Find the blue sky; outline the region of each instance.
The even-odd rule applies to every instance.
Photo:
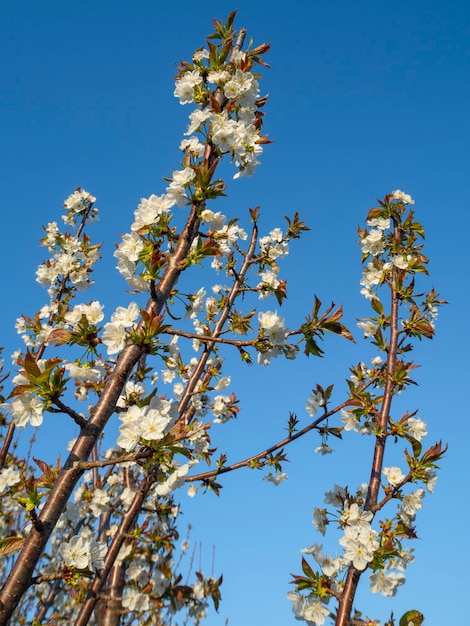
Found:
[[[434,495],[426,498],[418,523],[417,560],[408,570],[407,583],[391,601],[361,591],[356,605],[369,615],[385,620],[393,607],[397,616],[414,607],[427,614],[426,626],[461,622],[466,610],[468,546],[465,536],[468,516],[466,449],[469,439],[467,396],[469,379],[467,318],[468,222],[470,26],[470,9],[466,0],[362,1],[347,1],[237,2],[78,1],[25,1],[2,6],[2,79],[0,83],[0,159],[3,182],[0,215],[1,260],[3,296],[1,345],[6,345],[6,355],[19,345],[12,325],[19,314],[33,314],[47,299],[34,280],[36,267],[45,257],[37,242],[42,233],[41,225],[58,218],[63,201],[78,185],[95,194],[101,214],[91,234],[105,245],[92,296],[105,302],[107,312],[129,300],[112,256],[120,232],[127,232],[140,197],[163,193],[166,183],[161,179],[179,166],[179,146],[191,107],[181,107],[173,95],[174,65],[203,44],[213,17],[221,18],[238,8],[237,25],[246,27],[256,42],[273,43],[262,91],[270,94],[264,129],[275,142],[267,146],[255,178],[231,182],[222,210],[242,217],[248,206],[262,205],[262,226],[267,231],[282,223],[282,216],[298,211],[313,229],[294,245],[283,272],[291,291],[282,312],[292,326],[309,312],[315,292],[323,302],[343,303],[348,325],[369,311],[359,292],[360,260],[356,229],[376,199],[399,187],[415,198],[417,214],[427,230],[425,253],[430,257],[431,284],[451,303],[440,314],[435,341],[418,344],[414,358],[424,366],[415,375],[420,385],[402,397],[403,407],[416,409],[429,426],[429,444],[441,438],[450,445]],[[291,446],[288,481],[276,488],[262,481],[260,474],[246,471],[226,477],[221,497],[201,496],[184,503],[184,521],[193,524],[192,539],[202,542],[203,567],[209,571],[215,544],[215,574],[224,573],[223,600],[219,614],[209,614],[207,626],[269,623],[278,626],[295,623],[286,594],[291,573],[300,573],[300,549],[320,540],[311,523],[311,512],[335,482],[355,485],[368,477],[369,450],[360,448],[352,436],[337,444],[334,456],[321,458],[312,453],[319,441],[314,435]],[[330,337],[325,360],[277,362],[270,369],[233,367],[233,385],[243,409],[237,422],[214,428],[213,440],[236,461],[282,438],[289,411],[297,412],[306,424],[305,399],[314,385],[336,383],[339,401],[350,364],[370,357],[370,350],[361,340],[356,347]],[[60,449],[64,441],[48,441],[48,447]]]

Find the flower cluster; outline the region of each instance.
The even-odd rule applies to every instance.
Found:
[[[190,116],[190,123],[186,135],[190,138],[183,145],[190,154],[201,154],[201,143],[194,133],[199,132],[215,146],[221,154],[229,153],[239,171],[234,177],[252,175],[259,162],[258,158],[262,151],[259,132],[260,120],[258,109],[261,103],[259,96],[259,84],[253,73],[249,71],[250,64],[246,53],[236,52],[222,63],[214,63],[207,49],[201,49],[193,59],[194,65],[187,64],[177,79],[174,94],[182,104],[196,103],[200,106]],[[217,97],[218,106],[214,109],[214,95]],[[211,102],[212,108],[205,108]]]
[[[269,468],[265,479],[277,486],[288,478],[281,465],[287,459],[282,447],[315,428],[323,439],[316,452],[330,454],[329,437],[353,431],[370,436],[382,453],[387,439],[405,442],[406,471],[397,466],[386,467],[378,453],[369,482],[352,491],[339,485],[325,495],[325,508],[314,508],[313,523],[322,536],[333,522],[341,532],[340,555],[327,555],[318,543],[302,550],[302,576],[293,578],[297,589],[288,594],[296,619],[320,625],[333,616],[332,599],[352,605],[351,574],[356,582],[367,571],[372,592],[392,597],[405,580],[404,571],[413,558],[411,550],[402,546],[404,538],[415,538],[414,521],[424,499],[424,485],[431,493],[436,480],[435,467],[443,452],[440,443],[422,452],[428,425],[413,412],[395,420],[391,413],[392,396],[410,384],[413,365],[400,356],[410,352],[413,337],[432,337],[440,299],[433,290],[418,303],[415,276],[426,271],[427,260],[421,252],[422,226],[413,219],[413,198],[397,189],[367,215],[367,228],[359,231],[364,269],[360,285],[375,314],[359,320],[359,328],[384,355],[351,368],[347,399],[332,409],[329,405],[334,386],[313,389],[305,405],[311,424],[296,433],[297,418],[290,414],[287,438],[245,461],[227,466],[224,453],[205,474],[189,473],[202,459],[211,467],[215,451],[207,434],[211,426],[234,419],[239,411],[237,396],[228,390],[232,379],[225,374],[224,349],[233,350],[248,364],[254,351],[261,366],[280,356],[295,359],[303,341],[305,355],[323,355],[318,343],[326,331],[352,339],[335,304],[322,313],[320,300],[315,296],[312,312],[298,330],[290,330],[277,311],[245,308],[248,300],[275,296],[280,307],[288,291],[278,263],[288,255],[290,241],[307,229],[296,213],[285,229],[273,228],[266,237],[258,234],[259,208],[250,209],[251,233],[238,224],[238,219],[208,208],[207,203],[225,194],[225,183],[214,176],[224,154],[236,167],[234,178],[252,175],[268,138],[261,134],[264,102],[254,68],[270,46],[242,50],[243,33],[234,33],[232,12],[224,25],[218,21],[205,46],[179,68],[174,93],[180,103],[194,105],[181,146],[181,164],[166,181],[164,193],[140,199],[129,232],[124,234],[114,254],[119,272],[133,291],[149,292],[147,305],[118,306],[104,326],[104,306],[98,301],[71,305],[76,293],[89,287],[99,250],[83,232],[86,223],[98,218],[93,195],[79,188],[66,199],[63,221],[77,231],[62,233],[54,221],[47,225],[42,242],[52,257],[38,268],[36,280],[48,290],[51,301],[32,318],[20,317],[16,326],[28,349],[13,358],[20,371],[13,378],[11,396],[0,401],[12,418],[0,454],[0,530],[2,535],[0,575],[8,574],[5,560],[12,562],[11,587],[23,588],[24,603],[13,617],[28,615],[41,624],[54,604],[54,620],[75,621],[78,612],[111,595],[129,623],[174,623],[174,613],[181,608],[196,626],[204,619],[210,597],[218,608],[221,581],[197,572],[193,583],[178,570],[190,540],[180,541],[175,491],[190,482],[189,497],[201,489],[219,492],[218,474],[238,467]],[[40,426],[46,411],[72,419],[79,436],[68,445],[69,460],[51,465],[29,454],[23,460],[16,455],[15,427]],[[207,258],[217,274],[225,270],[225,284],[193,284],[197,269]],[[381,287],[392,290],[395,307],[388,315],[379,297]],[[84,416],[66,400],[87,400],[93,392],[95,402]],[[73,347],[71,357],[42,358],[45,349]],[[114,430],[107,425],[118,414],[120,429],[107,450],[103,449]],[[396,514],[380,520],[378,514],[391,503],[396,504]],[[341,426],[332,426],[327,420],[341,413]],[[27,550],[16,559],[9,556],[27,544]],[[297,345],[287,342],[298,334]],[[40,573],[31,585],[34,569]]]
[[[163,438],[164,434],[168,429],[177,416],[176,407],[174,402],[154,396],[147,406],[141,407],[134,405],[128,408],[126,412],[120,414],[121,425],[119,429],[120,434],[116,442],[119,446],[127,451],[133,450],[141,439],[150,442],[157,441]]]
[[[288,599],[292,602],[294,615],[297,620],[304,620],[309,626],[312,624],[320,626],[324,624],[327,616],[330,615],[330,611],[320,599],[312,598],[307,598],[297,592],[292,591],[287,594]]]
[[[398,189],[380,201],[380,206],[369,211],[367,218],[367,229],[359,229],[364,270],[361,282],[362,292],[369,301],[374,313],[372,317],[360,319],[358,325],[364,336],[387,357],[374,356],[370,368],[363,361],[351,369],[349,401],[326,414],[340,413],[342,426],[337,429],[325,426],[322,432],[324,440],[318,451],[322,452],[330,433],[340,437],[342,432],[352,431],[364,435],[374,435],[376,452],[369,484],[360,484],[355,493],[350,493],[348,487],[336,486],[324,495],[326,508],[314,508],[313,525],[324,536],[328,527],[336,521],[343,535],[338,540],[342,550],[341,556],[325,556],[322,545],[315,544],[302,552],[313,557],[319,569],[315,572],[303,557],[302,563],[304,576],[294,576],[296,591],[288,593],[296,617],[312,624],[323,624],[329,612],[327,605],[335,597],[341,605],[353,598],[361,573],[369,572],[370,591],[391,598],[404,583],[406,566],[413,561],[412,549],[403,547],[404,539],[416,538],[414,525],[417,512],[421,509],[425,492],[422,486],[410,490],[408,486],[421,483],[432,493],[436,480],[436,462],[446,453],[440,442],[423,451],[423,440],[427,434],[427,423],[413,412],[395,420],[391,413],[393,395],[400,392],[411,382],[410,371],[416,367],[413,363],[404,361],[401,355],[413,349],[411,341],[415,336],[432,338],[438,306],[444,303],[433,288],[422,302],[418,302],[417,273],[426,274],[427,259],[422,253],[423,229],[408,206],[414,204],[413,198]],[[387,440],[411,446],[403,452],[408,470],[395,466],[384,466],[383,451]],[[324,396],[319,391],[313,391],[306,408],[313,417]],[[388,315],[380,299],[381,288],[391,291],[393,304]],[[379,519],[379,513],[393,502],[396,506],[395,513]],[[316,612],[308,612],[313,604]]]
[[[184,62],[177,77],[174,94],[182,104],[196,104],[197,108],[189,115],[190,123],[180,146],[184,155],[181,169],[174,171],[164,194],[142,199],[136,211],[130,233],[124,234],[115,254],[118,261],[117,268],[132,289],[140,291],[147,291],[149,281],[157,279],[174,245],[171,235],[170,225],[172,218],[171,208],[175,206],[183,207],[188,204],[199,205],[209,198],[214,198],[222,194],[224,186],[221,181],[212,181],[206,172],[209,153],[213,162],[215,158],[228,153],[238,170],[234,177],[253,174],[266,139],[260,135],[262,116],[258,109],[267,99],[260,99],[258,81],[251,70],[258,57],[269,48],[263,47],[248,54],[234,49],[228,58],[225,48],[223,54],[211,55],[207,49],[201,49],[194,55],[192,64]],[[244,231],[234,224],[219,220],[217,226],[210,224],[217,253],[228,256],[237,239],[246,237]],[[211,212],[203,206],[202,222],[213,222]],[[194,246],[200,245],[196,239]]]
[[[102,335],[102,342],[107,347],[107,351],[110,356],[119,352],[125,347],[128,329],[133,327],[139,315],[140,311],[136,303],[132,302],[126,307],[118,307],[111,317],[110,322],[106,323],[104,327],[104,331]]]
[[[55,222],[51,222],[45,227],[46,237],[42,240],[43,244],[53,256],[47,261],[40,265],[36,273],[39,284],[47,289],[51,299],[58,293],[60,289],[64,289],[64,280],[72,283],[75,289],[81,291],[89,288],[92,283],[90,277],[93,267],[100,258],[99,246],[92,246],[88,237],[84,236],[80,238],[68,232],[62,233]],[[75,227],[77,216],[88,221],[99,214],[97,209],[92,207],[95,198],[85,191],[79,189],[66,200],[65,206],[69,211],[63,216],[64,222]]]
[[[64,202],[64,207],[67,211],[62,218],[65,223],[72,226],[76,225],[79,218],[82,219],[86,216],[86,221],[89,223],[98,219],[98,208],[93,206],[96,198],[86,191],[81,188],[77,188]]]
[[[62,544],[60,552],[66,566],[70,568],[75,568],[83,570],[88,569],[93,572],[96,569],[102,569],[104,566],[104,557],[107,551],[107,545],[103,542],[98,542],[91,538],[85,539],[83,536],[77,535],[70,539],[67,543]]]

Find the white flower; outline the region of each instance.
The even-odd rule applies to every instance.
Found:
[[[105,556],[107,549],[106,543],[102,542],[96,542],[94,539],[86,540],[83,536],[75,535],[69,542],[61,545],[59,551],[67,567],[74,567],[78,569],[89,569],[94,572],[95,568],[101,569],[105,566],[103,558]]]
[[[268,311],[258,313],[258,320],[260,328],[264,329],[266,335],[273,344],[277,346],[285,345],[288,333],[288,329],[284,325],[284,318],[280,317],[274,312]]]
[[[432,493],[434,489],[434,487],[437,481],[437,473],[432,469],[428,468],[424,471],[426,471],[426,485],[428,492]]]
[[[223,395],[219,395],[214,398],[212,405],[212,411],[215,418],[214,423],[221,423],[227,421],[227,417],[226,410],[227,405],[230,401],[230,397]]]
[[[108,354],[111,355],[118,353],[125,347],[126,335],[127,335],[125,327],[122,323],[114,323],[110,322],[105,324],[102,339],[103,344],[106,345]]]
[[[321,445],[314,449],[315,453],[321,453],[321,455],[325,455],[333,452],[334,450],[333,448],[329,446],[325,443],[322,443]]]
[[[414,548],[406,548],[401,551],[395,558],[390,561],[389,568],[398,569],[396,570],[405,571],[406,569],[407,565],[415,560],[415,557],[413,556]]]
[[[364,520],[360,523],[351,525],[348,523],[344,529],[344,534],[338,542],[345,548],[344,555],[344,559],[353,564],[358,570],[364,570],[369,562],[372,561],[374,553],[378,546],[377,535],[379,534],[371,528],[367,521]],[[369,513],[364,511],[363,515]]]
[[[188,152],[193,154],[199,157],[203,156],[205,148],[204,144],[200,142],[196,136],[191,136],[190,138],[182,140],[179,147],[183,152]]]
[[[168,477],[164,482],[157,484],[153,491],[160,496],[165,496],[180,487],[184,484],[184,477],[189,470],[189,463],[185,464],[177,467]]]
[[[61,545],[60,552],[67,567],[74,567],[80,569],[86,569],[89,562],[89,554],[88,543],[80,536],[76,535],[67,543]]]
[[[224,390],[225,389],[230,385],[231,381],[231,377],[230,376],[226,376],[220,378],[214,388],[215,390],[220,391]]]
[[[273,483],[273,484],[277,486],[283,481],[288,479],[288,475],[286,473],[282,473],[278,472],[277,474],[273,474],[271,471],[268,475],[263,477],[263,480],[266,480]]]
[[[230,74],[228,71],[224,70],[219,70],[217,71],[210,71],[207,76],[207,81],[214,84],[219,85],[217,84],[223,83],[229,80],[230,78]]]
[[[329,556],[325,556],[322,562],[320,563],[323,574],[327,576],[332,576],[336,572],[341,571],[345,568],[345,563],[343,559],[338,557],[337,558],[333,558]]]
[[[83,315],[89,323],[96,325],[104,319],[103,306],[99,301],[94,301],[89,304],[81,304],[75,305],[73,309],[65,314],[64,318],[67,323],[73,326],[77,325]]]
[[[200,62],[204,59],[208,59],[209,57],[209,52],[206,48],[202,48],[200,49],[195,51],[193,55],[193,61],[196,62]]]
[[[16,485],[20,480],[20,471],[12,467],[8,467],[0,470],[0,493],[4,492],[7,488]]]
[[[403,192],[403,191],[400,190],[396,190],[392,192],[392,197],[396,200],[404,203],[405,204],[414,204],[414,201],[410,195]]]
[[[184,319],[195,319],[198,315],[204,308],[204,301],[206,294],[206,290],[202,286],[197,292],[188,296],[189,303],[186,307],[186,313]]]
[[[356,414],[351,411],[342,408],[341,413],[341,417],[344,427],[344,431],[351,431],[360,432],[360,419]]]
[[[67,213],[61,217],[66,224],[75,225],[76,221],[76,217],[89,208],[97,199],[89,193],[82,189],[77,189],[74,193],[69,196],[64,203],[64,208],[68,209]],[[88,220],[92,221],[98,218],[98,208],[92,208],[88,215]]]
[[[280,268],[277,266],[275,266],[270,269],[260,273],[261,282],[256,286],[259,291],[259,298],[263,299],[267,297],[272,294],[275,289],[277,289],[280,284],[280,282],[277,276]]]
[[[123,423],[119,428],[119,432],[120,434],[117,440],[117,445],[129,452],[134,449],[138,442],[140,437],[140,424],[137,422],[131,422],[129,423]]]
[[[380,254],[384,251],[385,247],[383,240],[383,234],[382,230],[378,229],[372,229],[366,237],[363,238],[361,242],[362,246],[362,252],[365,254],[369,254],[376,255]]]
[[[122,606],[130,611],[147,611],[150,606],[149,599],[149,595],[141,593],[136,589],[127,587],[125,591],[125,594],[122,600]]]
[[[314,624],[320,626],[325,623],[325,619],[330,613],[329,609],[320,601],[321,600],[309,598],[306,603],[303,613],[303,619],[309,624]]]
[[[159,196],[153,194],[147,198],[142,198],[134,214],[135,220],[131,227],[131,231],[138,231],[147,226],[150,226],[156,223],[159,217],[169,212],[169,209],[174,206],[175,200],[167,194]],[[133,257],[139,246],[136,236],[131,240],[127,240],[123,248],[119,246],[118,251],[114,254],[120,259],[137,260],[128,256],[127,252],[131,253]]]
[[[187,199],[185,193],[185,187],[195,178],[196,174],[194,170],[190,167],[187,167],[182,170],[176,171],[173,172],[173,178],[166,190],[168,195],[178,206],[183,207]]]
[[[326,525],[328,524],[328,520],[326,516],[326,510],[324,509],[315,508],[313,511],[313,518],[312,523],[318,531],[324,536],[326,531]]]
[[[362,571],[366,568],[368,564],[373,558],[373,551],[371,550],[361,542],[356,539],[349,539],[345,544],[344,559],[353,564],[355,568]]]
[[[230,225],[232,226],[225,225],[217,232],[217,236],[220,237],[219,242],[219,249],[223,256],[229,256],[235,243],[240,239],[245,240],[247,239],[247,232],[235,224]]]
[[[78,381],[82,381],[93,382],[98,380],[105,374],[105,370],[102,365],[97,364],[93,365],[94,364],[84,363],[84,364],[73,362],[65,365],[65,369],[69,371],[71,377]]]
[[[192,484],[188,487],[187,494],[188,496],[192,498],[193,497],[196,495],[197,491],[197,487],[193,484]]]
[[[139,315],[140,310],[138,306],[135,302],[131,302],[127,308],[119,306],[111,316],[111,322],[115,324],[121,324],[126,327],[132,326]]]
[[[274,260],[286,256],[288,253],[288,242],[283,241],[282,231],[278,228],[276,228],[271,231],[269,235],[261,238],[259,241],[262,252],[268,255],[270,259]]]
[[[95,569],[100,569],[104,568],[104,558],[107,552],[107,547],[106,543],[102,542],[98,542],[93,539],[91,539],[89,543],[89,567],[93,572]]]
[[[171,417],[160,415],[158,411],[154,410],[149,410],[140,424],[140,433],[143,438],[147,440],[158,440],[163,438],[165,430],[171,420]]]
[[[382,472],[391,486],[395,487],[402,482],[405,476],[399,467],[385,467]]]
[[[205,123],[210,116],[210,110],[206,109],[204,110],[196,109],[189,115],[190,124],[186,133],[185,134],[186,136],[191,135],[198,130],[201,125]]]
[[[41,425],[43,420],[43,404],[39,399],[30,392],[25,391],[22,395],[14,397],[11,403],[10,408],[13,421],[18,428],[25,428],[30,423],[33,427],[37,427]]]
[[[381,281],[383,277],[385,267],[377,269],[371,261],[366,267],[362,278],[360,284],[364,286],[369,289],[373,286],[378,285]]]
[[[407,270],[409,263],[410,259],[411,261],[411,257],[409,254],[406,258],[405,256],[401,254],[397,254],[390,257],[392,264],[399,269]]]
[[[134,232],[122,235],[122,240],[114,254],[118,259],[125,259],[134,262],[138,261],[140,252],[144,249],[144,244],[142,238]]]
[[[64,205],[65,208],[70,209],[75,212],[81,212],[85,207],[88,203],[94,203],[97,199],[89,193],[82,189],[77,189],[65,200]]]
[[[303,613],[305,605],[305,597],[298,593],[299,592],[291,591],[286,594],[288,598],[293,604],[292,610],[297,620],[303,620]]]
[[[387,573],[383,571],[378,571],[373,573],[369,576],[371,593],[380,593],[385,596],[390,597],[394,596],[399,586],[403,585],[405,581],[405,575],[391,572]]]
[[[297,592],[292,591],[287,594],[288,599],[293,603],[292,609],[296,619],[306,621],[308,625],[316,625],[320,626],[325,623],[325,619],[330,613],[329,609],[319,600],[315,598],[306,598]]]
[[[359,505],[354,501],[349,507],[346,505],[340,519],[342,523],[346,523],[351,526],[366,528],[366,530],[370,531],[370,526],[369,522],[372,520],[373,514],[369,511],[364,511],[360,509]]]
[[[97,517],[107,509],[107,506],[110,500],[110,497],[107,492],[101,489],[95,489],[93,493],[93,497],[89,505],[91,510],[93,514]]]
[[[218,231],[223,227],[227,219],[225,215],[220,212],[214,212],[208,209],[204,209],[201,213],[201,220],[203,223],[208,224],[208,230],[213,232]]]
[[[418,418],[414,418],[410,417],[407,421],[407,425],[409,434],[413,437],[419,441],[428,434],[426,422]]]
[[[390,219],[388,218],[375,218],[368,220],[367,223],[370,227],[374,228],[378,228],[381,230],[385,230],[389,228],[390,228]]]
[[[149,574],[143,566],[136,563],[134,563],[129,565],[126,569],[126,574],[127,580],[132,581],[136,583],[140,586],[144,586],[148,583],[149,579]]]
[[[422,500],[425,495],[424,489],[420,488],[413,492],[404,496],[403,495],[402,503],[399,514],[402,518],[403,513],[407,516],[414,517],[416,511],[422,508]]]
[[[124,423],[140,423],[142,419],[143,415],[143,410],[137,405],[131,405],[125,413],[120,413],[120,420]]]
[[[203,79],[198,70],[193,70],[185,73],[181,78],[177,79],[174,94],[175,97],[179,98],[181,104],[186,104],[194,101],[194,87],[202,82]]]
[[[315,417],[318,407],[324,406],[324,399],[321,393],[316,391],[312,391],[307,401],[306,408],[307,413],[313,418]]]
[[[343,507],[343,503],[345,502],[347,494],[347,489],[339,485],[335,484],[333,490],[325,492],[324,503],[326,504],[330,504],[338,508]]]
[[[364,320],[366,321],[361,321],[357,323],[358,327],[363,330],[364,336],[365,338],[374,336],[379,327],[380,326],[376,323],[369,320]]]
[[[135,492],[130,488],[129,487],[125,487],[122,491],[120,495],[120,499],[122,503],[126,509],[129,508],[135,496]]]

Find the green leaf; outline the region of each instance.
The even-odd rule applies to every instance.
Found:
[[[29,350],[27,350],[24,360],[23,365],[24,369],[29,380],[31,380],[40,376],[42,372],[38,366],[35,358]]]
[[[7,555],[18,551],[21,549],[25,539],[21,537],[15,537],[7,537],[0,540],[0,555]]]
[[[314,340],[312,336],[305,335],[305,345],[304,352],[308,357],[311,353],[313,356],[322,357],[324,352],[318,345],[316,341]]]
[[[304,557],[302,557],[302,570],[306,576],[308,578],[311,580],[315,580],[316,578],[315,572],[312,569]]]
[[[375,312],[379,314],[379,315],[383,315],[384,311],[384,308],[381,302],[378,298],[373,298],[371,301],[371,305]]]
[[[410,610],[405,613],[399,620],[399,626],[421,626],[424,620],[424,615],[420,612],[416,610]]]
[[[326,320],[322,325],[322,329],[339,335],[349,340],[350,341],[356,343],[352,335],[348,329],[342,324],[336,321]]]

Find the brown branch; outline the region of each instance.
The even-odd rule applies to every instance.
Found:
[[[388,349],[386,372],[387,373],[381,410],[376,426],[379,433],[376,437],[367,497],[365,502],[364,509],[375,514],[378,496],[381,484],[381,475],[383,467],[386,441],[388,436],[387,428],[395,385],[394,376],[396,369],[396,365],[399,329],[399,296],[397,292],[397,283],[398,269],[393,265],[391,285],[390,339]],[[362,572],[350,565],[347,573],[346,580],[336,616],[335,626],[345,626],[349,624],[351,611],[356,591]],[[400,244],[400,228],[394,218],[394,231],[393,236],[394,244]]]
[[[31,579],[31,584],[34,585],[38,585],[44,582],[53,582],[63,580],[67,577],[65,573],[61,573],[59,574],[45,574],[36,576]]]
[[[241,267],[239,275],[235,280],[219,317],[216,323],[210,340],[205,343],[203,352],[190,378],[180,401],[178,409],[180,414],[179,423],[184,422],[188,423],[192,415],[191,407],[189,405],[190,400],[203,373],[208,360],[214,348],[216,341],[222,332],[245,276],[251,264],[251,260],[255,251],[258,235],[258,228],[256,222],[253,226],[249,247]]]
[[[120,626],[122,613],[128,613],[122,606],[122,594],[125,583],[125,574],[126,570],[124,562],[117,565],[114,563],[108,576],[107,587],[107,593],[99,594],[98,601],[95,611],[96,619],[96,623],[100,626]]]
[[[16,428],[14,422],[11,422],[9,425],[7,433],[6,433],[2,448],[0,451],[0,471],[5,466],[6,458],[8,454],[9,450]]]
[[[55,398],[53,401],[54,405],[60,410],[59,412],[69,415],[75,422],[80,428],[84,428],[87,424],[88,420],[66,405],[58,398]]]
[[[114,410],[125,383],[146,350],[146,346],[130,345],[122,351],[113,370],[108,376],[105,386],[91,417],[85,424],[80,424],[81,432],[46,501],[39,517],[44,529],[41,533],[33,528],[20,553],[0,594],[0,626],[6,625],[33,578],[32,574],[42,554],[44,548],[63,510],[84,470],[78,464],[86,462]],[[199,229],[199,215],[204,202],[192,205],[185,225],[179,237],[175,252],[170,258],[158,287],[153,286],[145,311],[149,317],[159,316],[181,273],[186,267],[184,262]],[[76,624],[80,626],[87,624],[97,597],[97,591],[101,589],[125,539],[136,520],[146,495],[153,482],[153,472],[144,481],[130,508],[124,516],[106,557],[104,569],[94,581]],[[210,144],[206,144],[201,169],[215,169],[218,158],[217,153]],[[232,54],[243,45],[246,30],[240,30]],[[189,402],[193,389],[183,398],[183,408]],[[202,375],[207,358],[204,363],[200,360],[198,376]],[[144,326],[141,319],[137,332]],[[213,350],[213,341],[206,352]],[[197,375],[191,378],[195,385]],[[44,344],[37,353],[42,354]]]
[[[0,470],[4,467],[6,459],[16,428],[13,420],[9,425],[7,433],[4,440],[2,448],[0,451]],[[69,277],[68,273],[67,275],[63,277],[56,295],[54,299],[54,303],[59,303],[64,293],[66,283]],[[74,238],[77,239],[81,234],[85,226],[86,220],[92,208],[93,204],[90,204],[89,208],[83,214],[82,219]],[[35,355],[36,362],[42,357],[48,342],[43,342],[39,347]],[[49,316],[47,324],[51,325],[56,314],[52,311]]]
[[[196,333],[192,333],[176,329],[169,329],[164,331],[165,334],[180,336],[186,338],[191,339],[195,339],[202,342],[211,342],[223,344],[228,345],[232,345],[236,347],[248,347],[253,346],[254,343],[260,339],[258,338],[251,340],[235,340],[218,337],[214,335],[206,336],[208,335],[200,335]]]
[[[147,458],[153,454],[153,451],[148,449],[144,449],[131,454],[125,455],[118,458],[99,461],[77,462],[74,463],[74,469],[77,469],[85,471],[96,468],[101,468],[129,462],[136,462]]]
[[[44,526],[40,519],[39,518],[35,509],[33,509],[29,511],[29,516],[31,521],[34,528],[37,532],[42,533],[44,530]]]
[[[385,450],[385,445],[387,437],[387,428],[395,385],[394,378],[396,367],[398,336],[399,330],[398,326],[399,322],[399,298],[396,287],[397,269],[394,265],[392,272],[391,297],[390,334],[390,340],[388,350],[386,371],[387,375],[385,384],[383,401],[377,426],[379,431],[376,441],[367,497],[365,505],[365,510],[370,510],[376,505],[381,482],[381,475]],[[394,222],[394,242],[397,243],[400,239],[400,231],[398,225]]]
[[[144,501],[156,478],[156,469],[149,473],[136,493],[132,502],[128,510],[124,513],[118,528],[109,547],[104,563],[104,568],[98,571],[82,605],[74,626],[86,626],[96,605],[107,578],[115,562],[120,550],[135,524],[142,507]]]
[[[396,494],[408,483],[412,481],[412,472],[410,471],[400,483],[392,489],[390,491],[381,501],[376,503],[370,510],[375,514],[375,513],[383,508],[391,499],[395,498]]]
[[[40,533],[33,529],[27,539],[0,594],[0,626],[6,625],[19,602],[30,584],[33,572],[41,556],[45,546],[63,510],[84,470],[75,467],[76,462],[86,462],[114,410],[119,397],[129,376],[145,351],[145,347],[132,345],[125,348],[120,355],[113,371],[109,374],[106,384],[90,419],[82,429],[64,466],[61,471],[51,492],[41,512],[40,519],[44,526],[44,532]],[[179,239],[174,253],[170,259],[158,287],[158,292],[161,296],[160,302],[156,303],[150,297],[145,311],[150,315],[159,315],[165,302],[183,270],[182,261],[186,258],[198,229],[200,206],[193,205]],[[208,154],[205,161],[210,161],[212,157]]]
[[[185,482],[203,481],[208,480],[217,476],[249,465],[288,445],[297,439],[303,436],[312,430],[319,427],[319,425],[333,415],[337,413],[344,408],[351,405],[351,401],[347,400],[329,411],[325,411],[321,416],[298,432],[291,434],[281,441],[273,445],[262,452],[233,464],[207,472],[193,476],[186,476]],[[361,390],[365,390],[374,381],[370,380]]]

